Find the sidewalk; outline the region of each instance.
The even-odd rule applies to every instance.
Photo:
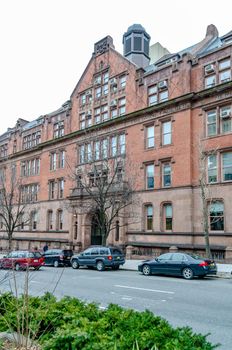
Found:
[[[217,263],[217,269],[218,269],[217,273],[217,277],[232,278],[231,271],[232,273],[232,264],[225,264]],[[144,260],[126,260],[125,264],[122,267],[121,265],[121,269],[138,271],[138,264]]]

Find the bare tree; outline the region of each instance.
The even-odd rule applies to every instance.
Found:
[[[120,227],[128,225],[130,220],[135,221],[138,217],[134,211],[134,207],[137,201],[135,193],[134,181],[136,177],[132,176],[126,176],[125,165],[125,157],[116,157],[114,158],[107,158],[97,162],[89,160],[89,162],[81,166],[79,166],[74,176],[76,183],[76,187],[70,197],[71,202],[75,203],[76,207],[75,210],[77,210],[79,214],[90,214],[92,217],[101,237],[101,243],[105,245],[110,232],[115,229],[117,234]]]
[[[26,212],[26,208],[28,205],[23,202],[22,190],[22,186],[20,177],[17,177],[15,165],[9,165],[8,168],[1,169],[0,176],[0,212],[1,228],[6,231],[8,242],[8,248],[10,252],[12,248],[12,241],[15,230],[23,225],[28,225],[30,220],[29,216]]]
[[[218,149],[214,149],[209,151],[205,151],[202,144],[199,139],[198,149],[199,157],[199,176],[200,194],[202,205],[202,220],[203,228],[205,243],[205,248],[207,257],[210,258],[212,257],[210,246],[210,229],[209,225],[218,221],[218,219],[214,218],[210,222],[209,217],[209,208],[214,202],[211,191],[211,186],[213,179],[214,174],[210,175],[209,171],[210,165],[210,157],[215,157]]]

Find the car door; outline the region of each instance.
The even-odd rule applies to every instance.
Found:
[[[171,262],[172,253],[167,253],[159,256],[156,260],[156,264],[153,264],[153,273],[163,274],[167,275],[170,274],[170,270]]]
[[[96,266],[96,260],[99,255],[99,248],[95,247],[91,249],[90,258],[90,263],[87,265],[92,266]]]
[[[91,265],[91,248],[89,248],[87,249],[81,253],[80,254],[78,257],[78,260],[80,265]]]
[[[3,258],[2,263],[2,267],[5,268],[10,268],[11,266],[12,260],[12,256],[13,252],[12,252],[8,254]]]
[[[172,256],[170,264],[170,273],[177,276],[181,275],[183,269],[187,262],[187,259],[183,253],[173,253]]]
[[[43,257],[44,256],[45,265],[52,265],[52,258],[51,258],[53,250],[52,252],[52,250],[48,250],[44,253]]]

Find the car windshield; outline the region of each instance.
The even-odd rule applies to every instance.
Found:
[[[40,252],[33,252],[34,257],[39,258],[42,256]]]
[[[187,254],[190,256],[194,259],[199,260],[203,260],[205,259],[201,256],[197,254]]]
[[[123,254],[119,249],[115,248],[111,248],[111,254],[114,255],[122,255]]]

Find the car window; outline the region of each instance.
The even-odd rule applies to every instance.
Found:
[[[108,255],[109,252],[107,248],[100,248],[100,255]]]
[[[91,255],[98,255],[99,253],[99,249],[97,248],[92,248],[91,253]]]
[[[85,255],[90,255],[91,253],[91,249],[90,248],[86,250],[82,253]]]
[[[174,261],[186,261],[187,259],[185,255],[180,253],[175,253],[177,254],[173,254],[171,260]]]
[[[12,252],[11,254],[11,258],[18,258],[19,257],[19,253],[17,252]]]
[[[158,260],[161,261],[166,260],[170,260],[172,256],[172,253],[165,253],[167,254],[163,254],[158,257]]]
[[[9,253],[6,257],[8,258],[12,258],[13,256],[13,252]]]
[[[119,249],[115,248],[111,248],[111,254],[114,255],[122,255],[122,253]]]
[[[33,252],[33,256],[37,258],[41,258],[41,256],[42,256],[40,252]]]

